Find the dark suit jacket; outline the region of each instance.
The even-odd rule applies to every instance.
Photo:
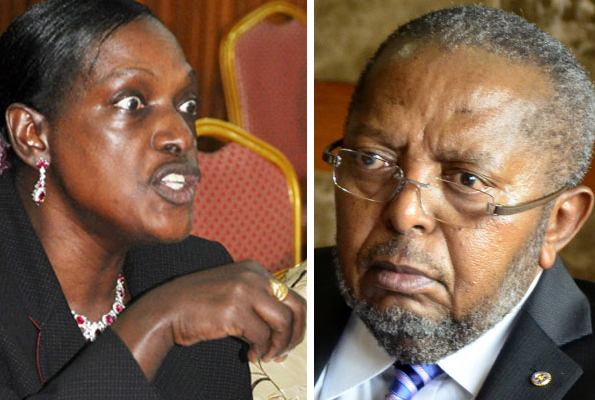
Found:
[[[140,400],[187,399],[251,399],[250,376],[245,354],[245,346],[238,340],[230,338],[203,342],[187,348],[176,346],[169,352],[158,373],[153,384],[149,384],[130,352],[116,334],[108,329],[94,343],[86,344],[73,318],[56,276],[14,190],[10,176],[1,176],[0,184],[0,399],[136,399]],[[231,258],[220,244],[193,237],[178,244],[168,245],[143,246],[130,251],[125,262],[124,272],[133,300],[149,289],[176,276],[231,262]]]
[[[498,357],[476,399],[554,400],[559,399],[595,399],[595,336],[592,328],[595,293],[595,284],[587,281],[573,281],[559,258],[553,267],[543,272],[538,284],[520,312],[520,317]],[[337,288],[334,273],[330,248],[315,249],[315,382],[328,361],[350,315],[350,310],[345,304]],[[548,371],[552,376],[552,383],[541,387],[533,386],[529,377],[536,371]]]

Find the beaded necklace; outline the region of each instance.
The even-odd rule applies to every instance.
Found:
[[[125,293],[124,284],[124,278],[120,273],[116,282],[115,290],[116,292],[115,299],[109,312],[103,315],[99,321],[89,321],[86,316],[76,313],[73,309],[71,312],[85,339],[90,342],[95,341],[98,335],[105,331],[116,319],[119,314],[125,309],[124,300]]]

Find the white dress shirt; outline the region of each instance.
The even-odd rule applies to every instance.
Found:
[[[314,395],[316,400],[371,400],[384,399],[393,378],[395,359],[382,348],[361,320],[353,313],[346,327],[328,362],[315,385]],[[414,400],[442,399],[457,400],[472,399],[476,397],[491,368],[510,333],[520,309],[534,289],[541,275],[541,270],[521,300],[502,320],[476,340],[454,353],[442,359],[437,363],[445,373],[438,376],[418,392]]]

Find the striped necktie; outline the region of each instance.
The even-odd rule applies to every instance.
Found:
[[[385,400],[411,400],[418,391],[432,380],[443,372],[441,368],[437,365],[424,365],[420,364],[414,365],[413,364],[403,365],[395,363],[395,370],[393,380],[389,388],[389,393],[385,396]]]

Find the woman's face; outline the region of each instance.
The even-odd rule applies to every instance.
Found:
[[[51,125],[49,144],[52,165],[48,174],[48,192],[46,206],[51,203],[70,215],[72,221],[91,234],[119,241],[141,242],[182,240],[191,230],[194,187],[199,177],[195,139],[195,126],[198,98],[196,77],[176,40],[168,30],[155,20],[144,18],[117,29],[98,49],[90,49],[88,63]]]

